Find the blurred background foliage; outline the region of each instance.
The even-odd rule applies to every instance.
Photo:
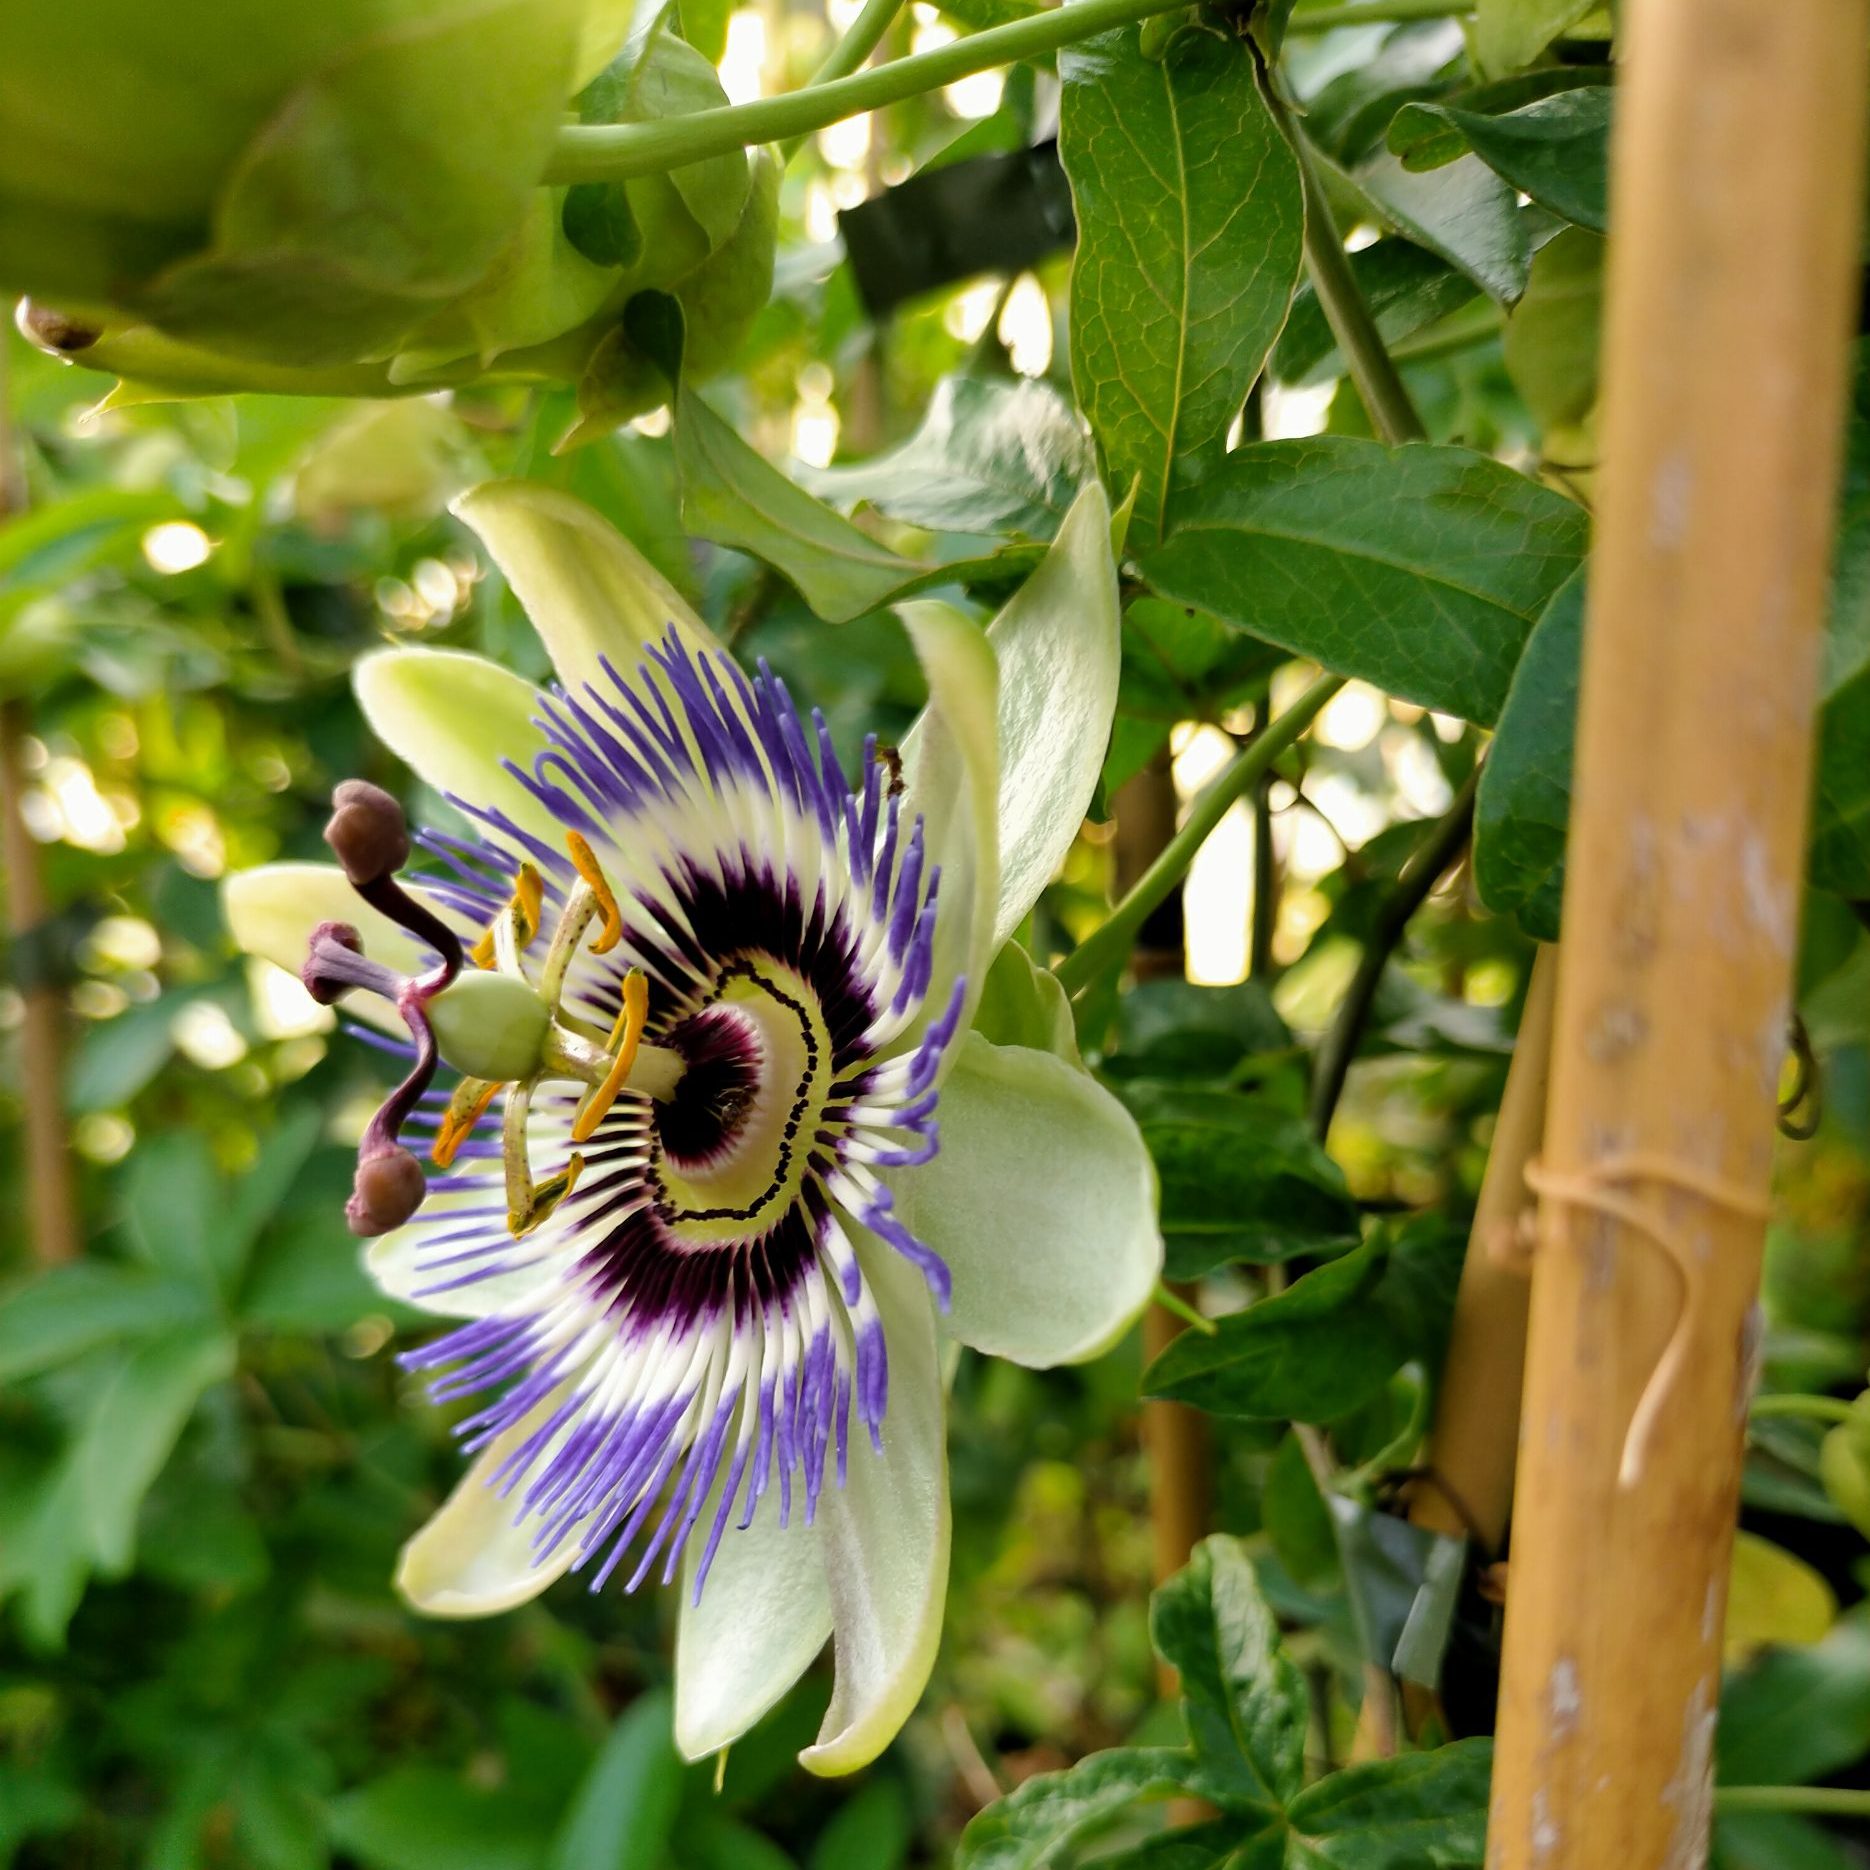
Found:
[[[965,1358],[951,1418],[956,1549],[942,1657],[921,1708],[886,1758],[855,1782],[815,1782],[793,1764],[829,1693],[824,1664],[715,1772],[680,1766],[668,1741],[668,1599],[561,1588],[487,1624],[418,1621],[389,1588],[396,1550],[452,1483],[458,1456],[392,1355],[417,1327],[363,1277],[341,1218],[352,1147],[387,1070],[282,973],[232,953],[215,888],[233,868],[317,853],[332,783],[363,774],[445,818],[367,738],[346,682],[354,658],[386,640],[470,647],[538,675],[541,646],[446,501],[476,479],[516,473],[570,489],[616,522],[734,643],[826,709],[841,749],[904,727],[921,700],[913,657],[887,613],[827,627],[771,569],[683,536],[666,418],[654,416],[560,458],[572,392],[488,386],[382,404],[248,397],[92,410],[106,384],[8,337],[6,397],[26,500],[0,535],[0,675],[48,917],[10,942],[0,994],[0,1106],[13,1139],[28,1104],[61,1102],[77,1164],[83,1260],[47,1273],[33,1266],[23,1150],[0,1154],[0,1517],[0,1865],[365,1870],[882,1870],[947,1863],[967,1818],[1019,1780],[1122,1740],[1172,1736],[1146,1629],[1151,1555],[1135,1341],[1082,1369],[1039,1374]],[[1278,1199],[1326,1242],[1375,1214],[1406,1240],[1419,1290],[1401,1368],[1331,1426],[1334,1448],[1380,1502],[1416,1441],[1532,952],[1458,867],[1412,922],[1377,997],[1325,1160],[1304,1141],[1308,1045],[1329,1023],[1400,869],[1473,772],[1480,732],[1351,683],[1260,799],[1238,805],[1192,868],[1182,904],[1188,976],[1135,987],[1116,1010],[1102,1066],[1143,1118],[1162,1171],[1172,1268],[1206,1276],[1206,1308],[1225,1312],[1259,1291],[1260,1267],[1211,1248],[1215,1219],[1255,1211],[1243,1152],[1189,1137],[1294,1134]],[[867,310],[836,217],[924,170],[1041,144],[1056,125],[1056,81],[1021,67],[821,132],[786,175],[776,290],[712,399],[765,454],[821,468],[904,440],[952,373],[1067,381],[1062,250]],[[1820,1477],[1820,1429],[1778,1419],[1756,1424],[1722,1770],[1744,1783],[1870,1783],[1863,1540]],[[1855,1394],[1870,1356],[1870,943],[1841,902],[1812,898],[1801,994],[1823,1088],[1816,1135],[1786,1150],[1768,1283],[1767,1386]],[[1512,321],[1419,246],[1395,271],[1391,334],[1431,430],[1588,492],[1596,236],[1576,228],[1546,248]],[[1339,1542],[1286,1423],[1229,1421],[1216,1436],[1216,1528],[1246,1536],[1313,1692],[1315,1758],[1346,1756],[1363,1660]],[[1106,793],[1157,761],[1186,798],[1307,672],[1163,600],[1139,596],[1127,615],[1125,685]],[[1451,55],[1408,28],[1347,56],[1334,38],[1297,53],[1319,146],[1352,163]],[[849,13],[700,7],[681,16],[737,98],[801,82]],[[1366,429],[1316,312],[1303,296],[1254,410],[1265,435]],[[1035,919],[1034,952],[1057,955],[1098,921],[1118,862],[1111,824],[1094,821]],[[1763,1817],[1725,1823],[1720,1848],[1733,1870],[1822,1870],[1869,1860],[1845,1835]],[[1490,1724],[1498,1607],[1474,1579],[1461,1599],[1444,1703],[1457,1734]],[[64,1084],[22,1075],[23,996],[51,987],[64,1011]],[[921,4],[901,15],[887,50],[927,49],[955,26]],[[1017,8],[957,0],[951,17],[978,26]]]

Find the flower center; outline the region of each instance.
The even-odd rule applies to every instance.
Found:
[[[698,1246],[745,1238],[772,1223],[790,1206],[803,1184],[808,1154],[825,1106],[830,1084],[831,1043],[811,989],[793,970],[764,956],[736,960],[721,971],[711,1001],[676,1024],[662,1042],[686,1059],[688,1067],[672,1098],[655,1107],[657,1209],[680,1243]]]

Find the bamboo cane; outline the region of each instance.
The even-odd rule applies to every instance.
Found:
[[[1490,1844],[1489,1870],[1694,1870],[1706,1852],[1725,1587],[1757,1333],[1755,1302],[1803,860],[1816,675],[1860,217],[1867,46],[1865,0],[1633,0],[1614,146],[1600,522],[1586,641],[1552,1080],[1532,1295]]]
[[[1541,946],[1536,957],[1469,1236],[1429,1444],[1429,1475],[1411,1497],[1412,1523],[1449,1536],[1471,1535],[1489,1558],[1498,1553],[1506,1530],[1517,1444],[1529,1293],[1525,1267],[1515,1261],[1519,1224],[1532,1199],[1524,1176],[1538,1152],[1546,1112],[1556,971],[1555,950]]]

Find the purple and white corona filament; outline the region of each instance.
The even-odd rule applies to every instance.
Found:
[[[479,1285],[512,1296],[405,1359],[428,1374],[434,1400],[477,1399],[458,1431],[470,1450],[512,1438],[494,1479],[545,1564],[569,1540],[596,1589],[619,1572],[632,1589],[658,1569],[671,1581],[690,1537],[702,1538],[697,1592],[729,1523],[747,1524],[773,1488],[782,1525],[845,1476],[853,1427],[880,1447],[889,1394],[888,1343],[852,1237],[863,1229],[914,1265],[945,1308],[948,1268],[900,1220],[878,1171],[927,1163],[938,1149],[936,1073],[958,1025],[965,983],[928,1005],[941,878],[926,858],[922,820],[905,817],[890,757],[868,741],[857,786],[846,783],[821,716],[801,717],[781,680],[687,646],[672,631],[629,676],[606,662],[603,680],[548,700],[538,724],[546,744],[519,779],[567,836],[557,848],[501,811],[457,798],[480,837],[418,836],[437,868],[420,879],[426,898],[488,933],[480,956],[542,997],[554,1032],[529,1079],[512,1085],[503,1140],[467,1135],[500,1079],[470,1077],[451,1094],[419,1087],[408,1124],[448,1166],[409,1225],[420,1299]],[[628,1073],[595,1119],[589,1109],[637,979],[646,984]],[[339,955],[315,941],[307,981],[337,987],[370,983],[347,944]],[[542,1168],[553,1199],[541,1215],[532,1173]],[[408,1009],[408,987],[392,978],[380,988]],[[579,943],[600,913],[609,938]],[[378,888],[372,903],[404,920]]]

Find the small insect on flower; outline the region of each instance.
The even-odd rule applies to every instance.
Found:
[[[915,1703],[938,1638],[948,1536],[939,1333],[1036,1365],[1094,1354],[1135,1316],[1161,1263],[1151,1172],[1135,1126],[1078,1062],[1057,987],[1005,941],[1070,843],[1097,779],[1115,693],[1116,615],[1106,507],[1095,489],[1078,502],[1044,565],[988,635],[943,606],[905,607],[932,695],[900,758],[871,738],[848,779],[826,730],[765,667],[748,676],[633,551],[581,506],[534,488],[506,485],[463,502],[552,649],[562,686],[541,693],[472,656],[392,651],[359,665],[359,698],[379,734],[452,801],[466,831],[410,830],[392,797],[356,780],[339,786],[326,836],[339,867],[275,866],[230,881],[229,915],[243,945],[298,967],[309,991],[387,1026],[410,1068],[365,1130],[347,1217],[385,1289],[458,1322],[408,1357],[439,1402],[469,1402],[457,1431],[477,1460],[454,1497],[406,1549],[398,1582],[417,1607],[446,1616],[504,1610],[573,1568],[604,1583],[686,1582],[677,1661],[677,1740],[695,1757],[744,1732],[837,1633],[838,1687],[809,1766],[843,1772],[875,1756]],[[1068,629],[1092,676],[1057,655]]]

